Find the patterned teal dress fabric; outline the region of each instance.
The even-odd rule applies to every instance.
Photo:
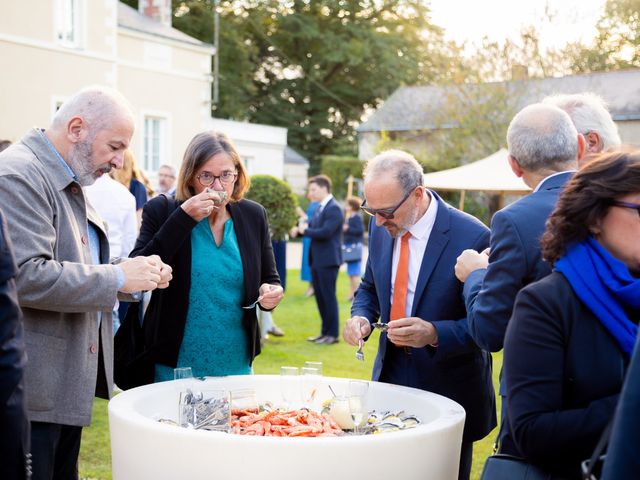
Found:
[[[242,325],[243,311],[241,307],[244,296],[244,278],[241,257],[232,219],[225,223],[222,243],[217,247],[206,217],[196,225],[191,235],[192,257],[191,287],[189,298],[189,307],[183,339],[178,358],[178,367],[192,367],[194,377],[251,374],[251,368],[249,363],[248,338]],[[164,365],[156,364],[155,381],[173,380],[173,368]]]

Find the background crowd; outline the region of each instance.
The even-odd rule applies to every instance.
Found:
[[[332,194],[332,179],[322,173],[308,179],[309,206],[289,234],[303,239],[302,280],[310,282],[307,295],[314,295],[320,319],[319,331],[307,339],[326,348],[341,341],[336,284],[340,267],[346,261],[350,285],[351,317],[343,324],[342,339],[354,347],[368,341],[375,321],[389,324],[380,337],[371,379],[422,389],[449,397],[465,407],[466,417],[460,457],[459,479],[470,477],[474,442],[486,436],[498,423],[490,353],[504,349],[499,450],[534,466],[550,478],[579,478],[580,462],[591,456],[599,440],[612,429],[611,463],[605,465],[605,478],[633,478],[638,459],[621,453],[637,430],[614,418],[617,409],[632,418],[638,395],[636,384],[625,380],[640,355],[634,355],[640,310],[640,153],[621,148],[615,125],[599,97],[588,94],[554,96],[520,110],[511,121],[507,135],[510,167],[534,192],[494,214],[490,230],[477,219],[447,204],[437,193],[423,186],[423,166],[409,153],[390,149],[369,160],[364,169],[364,199],[347,197],[344,209]],[[170,165],[160,166],[156,190],[139,170],[129,149],[135,121],[127,101],[118,92],[93,86],[79,92],[61,106],[48,129],[34,129],[0,155],[0,423],[1,478],[76,479],[82,427],[90,424],[93,396],[109,398],[113,391],[113,333],[120,327],[115,347],[134,326],[143,330],[144,383],[173,379],[173,368],[190,366],[196,376],[250,374],[266,333],[283,334],[268,315],[285,297],[273,250],[267,210],[244,196],[252,184],[239,153],[223,132],[203,132],[192,137],[177,173]],[[368,215],[368,261],[362,265],[365,228],[361,212]]]

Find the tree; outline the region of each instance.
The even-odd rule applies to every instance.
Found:
[[[607,0],[604,12],[597,25],[597,35],[591,44],[587,45],[576,43],[570,45],[565,49],[564,54],[573,61],[571,67],[574,72],[586,72],[615,70],[627,68],[640,67],[640,0]]]
[[[277,241],[284,240],[290,229],[295,225],[298,218],[296,213],[297,199],[290,187],[287,183],[271,175],[254,175],[251,179],[251,188],[247,193],[246,197],[259,203],[266,209],[271,233],[272,239]]]

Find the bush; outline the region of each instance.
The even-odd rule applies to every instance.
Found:
[[[360,160],[355,157],[326,155],[322,157],[321,168],[322,173],[328,176],[333,182],[332,192],[335,197],[339,199],[345,199],[347,192],[347,185],[346,181],[349,175],[353,175],[354,179],[361,179],[364,165]],[[354,183],[354,188],[353,195],[358,195],[357,183]]]
[[[282,180],[270,175],[254,175],[251,179],[251,188],[247,193],[246,197],[261,204],[266,210],[273,240],[285,240],[288,232],[296,223],[298,218],[295,209],[297,205],[297,199],[290,186]]]

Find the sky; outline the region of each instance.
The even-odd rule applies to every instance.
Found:
[[[432,19],[435,24],[445,29],[446,37],[458,42],[467,41],[479,43],[484,35],[495,41],[502,41],[507,38],[517,38],[522,26],[533,24],[540,30],[542,47],[561,47],[569,41],[594,38],[595,25],[603,11],[605,0],[431,0]],[[544,20],[546,6],[554,16],[552,21]]]

